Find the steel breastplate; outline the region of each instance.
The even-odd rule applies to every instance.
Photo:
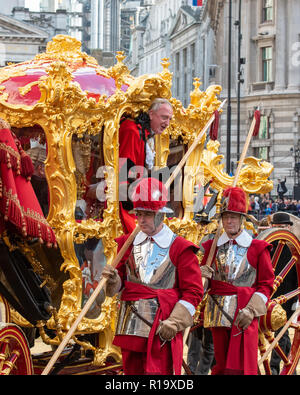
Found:
[[[166,248],[162,248],[148,238],[141,244],[134,246],[126,264],[127,278],[128,281],[139,283],[155,289],[170,289],[174,287],[175,281],[176,268],[171,261],[169,255],[170,246]],[[151,329],[149,325],[142,321],[132,310],[130,306],[132,304],[140,316],[144,317],[152,326],[158,307],[158,302],[156,298],[150,299],[141,299],[137,301],[121,301],[116,331],[116,335],[132,335],[144,337],[148,337]],[[175,234],[171,243],[175,240]]]
[[[250,287],[254,284],[256,277],[256,269],[247,261],[247,253],[248,247],[242,247],[237,244],[228,242],[218,248],[216,258],[217,266],[215,261],[212,266],[215,271],[213,278],[216,280],[226,282],[238,287]],[[204,327],[231,327],[232,325],[230,321],[225,317],[208,294],[208,297],[204,314]],[[237,308],[237,295],[229,295],[225,296],[215,295],[217,301],[223,310],[233,319]]]

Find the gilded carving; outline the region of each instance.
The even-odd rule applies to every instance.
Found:
[[[190,105],[186,108],[171,95],[172,75],[168,58],[161,59],[163,70],[159,73],[132,77],[124,63],[124,54],[117,53],[117,63],[108,69],[98,65],[95,59],[81,51],[81,43],[74,38],[58,35],[49,42],[45,53],[39,54],[31,61],[8,66],[0,70],[0,115],[14,127],[32,127],[37,124],[43,129],[47,143],[47,158],[45,162],[45,171],[49,190],[50,202],[47,220],[54,229],[63,260],[60,270],[70,276],[64,283],[60,307],[46,325],[60,333],[50,344],[58,344],[63,333],[68,330],[80,312],[82,305],[82,274],[74,244],[82,245],[90,239],[101,239],[107,264],[112,262],[117,252],[115,238],[123,233],[119,214],[118,189],[118,130],[121,117],[126,113],[135,118],[141,111],[147,111],[153,99],[157,97],[168,98],[173,106],[174,116],[168,129],[160,136],[156,136],[156,167],[166,167],[170,149],[170,139],[181,139],[187,150],[220,104],[218,97],[222,88],[217,85],[210,86],[205,92],[201,92],[199,79],[195,79]],[[212,187],[219,191],[232,184],[232,178],[223,171],[222,156],[218,155],[219,141],[210,141],[206,144],[205,135],[188,159],[184,171],[182,198],[183,217],[166,220],[172,230],[196,243],[200,240],[204,231],[193,219],[194,186],[212,181]],[[85,178],[90,165],[92,136],[101,136],[103,144],[103,177],[107,187],[106,204],[100,221],[89,218],[79,221],[75,219],[76,200],[83,198]],[[83,318],[77,329],[77,333],[88,333],[99,332],[100,346],[96,349],[92,348],[95,353],[95,364],[103,365],[107,356],[112,355],[120,360],[119,350],[112,345],[117,309],[117,299],[107,298],[101,306],[101,314],[95,319]],[[271,165],[254,158],[247,158],[239,179],[239,185],[249,193],[264,193],[273,188],[268,178],[273,169]],[[21,98],[27,97],[37,86],[41,96],[30,104],[11,102],[4,83],[9,77],[24,76],[29,68],[43,70],[43,74],[35,81],[19,87],[18,92]],[[115,89],[111,93],[103,92],[93,96],[75,80],[74,73],[79,67],[92,69],[95,76],[102,78]],[[211,223],[211,230],[215,230],[215,223]],[[44,336],[45,341],[51,341]]]
[[[273,188],[273,182],[267,179],[271,174],[273,170],[273,166],[269,163],[253,157],[249,157],[244,159],[244,165],[240,173],[237,185],[244,189],[247,194],[255,194],[266,193]],[[218,190],[222,190],[231,185],[232,185],[234,177],[229,176],[228,174],[224,172],[224,164],[221,162],[224,156],[218,155],[218,151],[220,144],[216,139],[215,141],[209,140],[205,150],[203,150],[202,163],[204,171],[204,183],[206,183],[210,180],[212,180],[212,187]]]

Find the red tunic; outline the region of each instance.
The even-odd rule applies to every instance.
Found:
[[[119,335],[115,337],[114,344],[120,346],[122,349],[141,352],[147,352],[147,363],[146,369],[148,374],[161,374],[160,364],[161,353],[171,353],[169,357],[173,359],[173,366],[175,374],[180,374],[181,369],[183,349],[182,338],[182,333],[177,334],[171,343],[171,350],[168,344],[161,348],[161,343],[158,335],[154,336],[160,320],[164,320],[168,318],[178,300],[182,299],[190,303],[196,308],[199,304],[203,296],[202,280],[198,260],[194,252],[198,250],[197,246],[183,238],[178,236],[171,245],[169,252],[170,260],[176,267],[176,277],[173,289],[153,289],[147,286],[126,281],[126,268],[125,263],[132,249],[128,249],[123,258],[117,267],[124,289],[121,296],[121,300],[136,300],[157,297],[159,302],[159,307],[148,339],[131,335]],[[119,250],[128,237],[128,234],[117,239]]]
[[[145,144],[138,126],[134,121],[130,119],[126,119],[121,123],[119,131],[119,158],[123,159],[124,158],[130,160],[134,166],[144,166],[145,162]],[[144,136],[148,138],[149,132],[145,130],[146,136]],[[122,163],[119,164],[122,165]]]
[[[263,293],[268,299],[273,291],[274,274],[269,251],[272,246],[265,241],[253,239],[247,251],[247,259],[250,265],[256,269],[256,280],[252,287],[237,287],[225,282],[211,280],[211,285],[210,294],[223,295],[230,295],[237,294],[237,307],[236,316],[238,311],[246,306],[254,292],[258,292]],[[254,319],[251,324],[241,335],[235,336],[240,331],[234,324],[231,329],[229,343],[227,354],[223,357],[225,366],[216,368],[218,374],[221,370],[228,374],[257,374],[258,327],[258,320]],[[201,265],[205,266],[213,240],[209,240],[202,244],[205,252]],[[222,344],[224,337],[219,343],[217,336],[222,333],[223,328],[218,328],[214,336],[214,347],[218,348],[217,352],[221,352],[220,349],[224,348]],[[215,257],[217,252],[216,248]]]

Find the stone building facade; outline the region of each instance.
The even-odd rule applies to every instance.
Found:
[[[224,156],[224,161],[230,160],[230,170],[234,172],[246,138],[255,110],[259,106],[261,113],[261,124],[259,136],[253,139],[247,154],[269,161],[275,166],[271,177],[274,181],[274,189],[271,194],[276,195],[277,179],[286,177],[289,196],[294,196],[294,187],[300,185],[300,26],[300,1],[293,0],[203,0],[203,7],[189,7],[186,1],[168,0],[158,0],[141,14],[139,22],[132,30],[132,48],[127,62],[134,75],[161,71],[160,61],[164,57],[169,57],[171,62],[170,69],[173,73],[173,96],[181,100],[184,105],[188,105],[190,92],[193,88],[193,77],[199,77],[202,83],[201,89],[205,90],[208,85],[216,83],[222,85],[221,99],[227,98],[230,94],[231,112],[227,125],[227,110],[222,113],[219,135],[221,143],[220,151]],[[231,23],[231,56],[229,62],[229,19]],[[241,5],[241,17],[239,22],[239,2]],[[240,90],[240,98],[238,101],[238,85]],[[227,153],[229,144],[230,150],[229,156]],[[239,23],[241,40],[239,40]],[[231,4],[231,20],[229,12]]]
[[[44,30],[32,25],[23,22],[2,14],[0,14],[0,68],[10,63],[21,62],[31,59],[39,52],[44,51],[48,37],[48,35]]]
[[[248,154],[267,160],[274,165],[274,171],[272,175],[274,182],[274,188],[271,194],[276,195],[277,179],[286,177],[287,181],[288,195],[300,199],[298,186],[299,182],[299,171],[296,166],[299,161],[300,123],[300,23],[300,2],[296,0],[242,0],[240,27],[241,31],[241,40],[242,76],[240,107],[240,151],[241,153],[253,116],[254,110],[259,106],[261,113],[261,125],[258,137],[253,139]],[[223,87],[223,96],[228,97],[228,72],[229,0],[209,0],[208,5],[208,10],[215,38],[215,44],[213,50],[216,55],[216,79]],[[232,101],[231,134],[231,158],[235,165],[237,161],[237,94],[238,56],[238,32],[236,23],[239,19],[239,0],[232,0],[232,36],[231,89]],[[221,149],[226,156],[226,143],[227,137],[226,122],[226,112],[222,115],[221,138]]]
[[[133,75],[138,75],[162,71],[161,60],[166,57],[170,60],[170,70],[173,74],[172,92],[174,97],[178,98],[186,107],[190,101],[190,92],[194,89],[193,81],[196,76],[201,79],[203,89],[215,81],[215,69],[214,54],[212,50],[214,37],[213,32],[208,23],[209,17],[206,7],[193,7],[186,5],[187,1],[177,0],[157,0],[151,5],[145,6],[139,14],[139,22],[132,28],[131,43],[131,51],[126,61]]]

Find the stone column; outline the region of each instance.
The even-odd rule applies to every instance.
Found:
[[[295,61],[296,59],[295,54],[300,51],[300,47],[299,40],[300,42],[299,31],[300,9],[300,4],[298,0],[287,0],[287,17],[286,19],[288,31],[288,37],[287,41],[288,45],[288,90],[299,91],[300,89],[300,67],[299,62]],[[299,54],[298,59],[299,61],[300,56]]]
[[[274,89],[277,91],[282,91],[286,89],[287,83],[287,71],[288,57],[287,30],[287,4],[286,0],[277,0],[276,19],[276,31],[275,54],[274,64],[275,68],[275,85]]]
[[[256,44],[253,43],[251,39],[257,34],[257,3],[251,0],[247,0],[245,4],[242,8],[242,28],[243,42],[242,51],[246,59],[246,63],[244,67],[244,88],[247,93],[251,93],[251,85],[259,80],[259,76],[257,74],[258,60],[258,56]]]

